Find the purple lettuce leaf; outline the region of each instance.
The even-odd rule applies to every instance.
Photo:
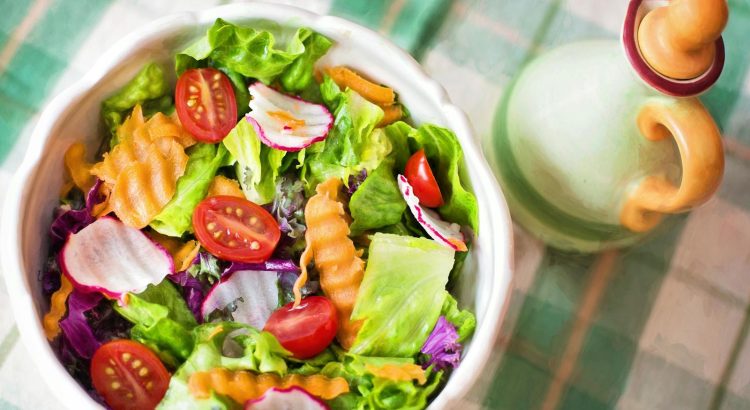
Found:
[[[429,357],[427,362],[422,365],[425,369],[431,365],[438,370],[442,370],[449,367],[456,368],[460,360],[462,346],[458,341],[459,336],[454,325],[449,322],[444,316],[440,316],[432,332],[425,342],[420,351]]]
[[[359,173],[355,174],[349,176],[348,181],[348,187],[345,189],[350,198],[357,190],[368,176],[366,169],[362,169]]]

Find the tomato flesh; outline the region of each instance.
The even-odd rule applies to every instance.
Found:
[[[310,358],[322,352],[334,340],[338,327],[338,321],[335,308],[328,298],[321,296],[310,296],[302,300],[299,306],[295,308],[293,302],[282,307],[273,312],[264,326],[264,330],[274,335],[283,347],[291,352],[295,358],[300,359]]]
[[[236,98],[230,81],[224,73],[212,68],[200,68],[185,71],[178,79],[175,94],[175,105],[178,116],[183,126],[189,132],[199,141],[210,143],[215,143],[220,141],[236,126],[237,116]]]
[[[193,214],[192,222],[196,237],[203,247],[219,258],[231,261],[251,263],[265,262],[272,254],[279,241],[281,234],[277,221],[270,213],[260,206],[243,198],[231,196],[214,196],[205,199],[197,206]]]
[[[405,176],[414,190],[414,194],[418,197],[422,205],[433,208],[443,205],[443,198],[441,192],[425,154],[423,149],[413,154],[408,161],[405,168]]]
[[[93,355],[90,370],[93,386],[111,408],[115,410],[126,409],[154,409],[163,398],[167,390],[170,378],[169,373],[156,355],[145,346],[135,341],[122,339],[109,342],[101,346]]]

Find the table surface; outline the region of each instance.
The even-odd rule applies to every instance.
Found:
[[[718,84],[702,98],[723,131],[727,158],[725,178],[717,196],[693,213],[675,219],[634,248],[591,255],[576,255],[553,250],[516,228],[516,271],[508,315],[486,370],[466,400],[465,409],[731,409],[750,408],[750,226],[750,51],[750,0],[730,0],[730,22],[724,34],[728,63]],[[583,38],[617,38],[627,4],[627,0],[286,0],[287,4],[347,17],[380,31],[411,52],[469,115],[480,138],[492,138],[491,127],[496,105],[510,81],[528,59],[551,47]],[[165,14],[226,3],[214,0],[164,1],[148,0],[0,0],[0,202],[10,177],[20,161],[39,111],[50,97],[81,76],[104,50],[129,32]],[[0,409],[59,409],[30,362],[9,309],[4,282],[0,281]]]

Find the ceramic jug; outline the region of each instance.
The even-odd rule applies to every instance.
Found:
[[[569,44],[545,53],[525,67],[506,93],[495,118],[493,138],[485,148],[494,163],[515,220],[554,247],[587,252],[632,244],[657,225],[664,215],[687,211],[704,202],[716,191],[723,175],[724,159],[720,133],[711,116],[695,95],[704,91],[717,80],[723,66],[724,50],[720,35],[727,20],[727,0],[674,0],[657,8],[650,8],[639,0],[633,0],[630,4],[620,41],[591,41]]]

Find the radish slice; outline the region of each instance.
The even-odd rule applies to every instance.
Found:
[[[70,235],[60,255],[60,264],[64,273],[79,289],[100,292],[107,296],[124,302],[124,296],[129,292],[140,293],[150,284],[157,284],[174,271],[173,259],[165,249],[153,242],[140,230],[130,227],[111,217],[103,217],[90,224],[77,233]]]
[[[325,139],[333,123],[333,117],[325,106],[308,102],[279,92],[257,81],[248,88],[252,99],[249,105],[251,112],[246,115],[246,119],[251,123],[261,141],[266,145],[273,148],[286,151],[298,151],[314,143]]]
[[[463,252],[468,251],[464,241],[464,237],[460,230],[460,226],[454,223],[450,223],[442,220],[439,214],[434,211],[420,206],[419,199],[414,193],[412,187],[404,176],[399,174],[397,180],[401,192],[412,213],[416,219],[429,235],[434,240],[456,251]]]
[[[226,308],[231,303],[235,303],[237,308],[232,314],[234,321],[247,324],[261,330],[273,311],[278,307],[279,301],[278,278],[277,272],[270,271],[239,270],[221,278],[220,282],[213,286],[206,297],[201,308],[201,314],[204,320],[215,310]]]
[[[247,401],[245,405],[245,410],[326,410],[330,408],[322,401],[301,388],[295,386],[286,389],[272,388],[266,391],[260,398]]]

